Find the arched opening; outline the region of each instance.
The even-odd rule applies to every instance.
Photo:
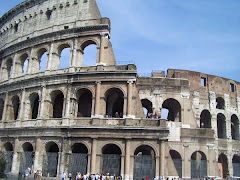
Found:
[[[84,53],[83,54],[83,61],[82,66],[95,66],[97,61],[97,46],[95,42],[91,40],[84,42],[81,47],[81,48]]]
[[[218,165],[220,172],[220,174],[222,178],[226,178],[228,174],[228,160],[226,155],[222,154],[220,154],[218,160]]]
[[[216,100],[216,108],[219,109],[224,109],[225,107],[225,102],[223,98],[222,97],[218,97]]]
[[[143,99],[141,100],[142,106],[145,110],[146,108],[147,113],[146,111],[146,117],[148,118],[152,118],[153,114],[152,102],[147,99]]]
[[[165,100],[162,105],[162,107],[168,109],[169,111],[167,118],[170,121],[181,122],[181,106],[179,102],[176,100],[171,98],[166,100]]]
[[[64,97],[63,93],[61,91],[57,90],[58,91],[54,91],[51,93],[52,105],[53,108],[52,113],[52,117],[55,118],[62,118],[63,109]]]
[[[20,62],[22,66],[22,74],[27,74],[28,70],[29,63],[29,59],[28,54],[24,53],[26,54],[23,54],[20,58]]]
[[[106,144],[102,149],[102,154],[101,169],[103,173],[109,173],[109,175],[114,175],[118,176],[121,175],[121,154],[122,154],[121,150],[117,145],[113,144]]]
[[[80,143],[75,143],[72,147],[72,152],[70,162],[69,172],[70,172],[75,175],[77,172],[81,172],[81,173],[85,174],[87,173],[88,159],[88,150],[86,146],[84,144]]]
[[[71,53],[71,49],[69,45],[67,44],[62,44],[64,45],[59,46],[58,51],[60,59],[59,60],[59,65],[58,69],[64,69],[69,67],[70,57]]]
[[[36,93],[34,93],[30,95],[30,101],[31,109],[31,113],[30,118],[33,119],[37,119],[38,115],[39,103],[39,95]]]
[[[77,92],[78,106],[78,110],[77,117],[91,117],[92,107],[92,94],[90,90],[86,89],[81,89]]]
[[[9,142],[8,142],[4,144],[4,149],[6,150],[2,153],[4,153],[4,156],[6,161],[6,165],[4,173],[12,172],[11,171],[12,166],[13,154],[13,145]]]
[[[155,175],[156,167],[156,162],[155,153],[153,149],[150,146],[146,145],[142,145],[137,148],[136,149],[134,153],[134,172],[133,179],[136,180],[141,180],[142,178],[146,179],[146,177],[149,177],[149,179],[154,179]]]
[[[207,161],[206,156],[203,152],[199,151],[197,151],[193,153],[191,157],[191,178],[205,178],[203,177],[207,176]]]
[[[2,120],[4,107],[4,100],[2,99],[0,99],[0,120]]]
[[[39,70],[40,72],[45,71],[47,63],[48,57],[48,53],[46,49],[44,48],[41,49],[37,52],[39,53],[37,53],[40,64],[39,65]]]
[[[232,160],[233,168],[233,176],[236,177],[240,177],[240,156],[236,155],[235,154]]]
[[[11,77],[13,64],[13,60],[12,59],[8,59],[6,63],[7,73],[7,79],[9,79]]]
[[[209,111],[208,110],[204,110],[201,112],[200,119],[200,127],[203,128],[211,128],[211,115]]]
[[[56,177],[58,172],[58,158],[59,149],[58,145],[54,142],[49,142],[48,144],[47,142],[45,149],[46,149],[46,153],[43,157],[43,176],[50,177]]]
[[[14,98],[13,96],[11,100],[12,102],[12,111],[10,113],[10,120],[13,120],[11,119],[16,120],[18,119],[20,105],[20,101],[18,96],[14,96]]]
[[[21,153],[20,160],[20,167],[19,172],[24,173],[24,172],[27,168],[31,168],[32,170],[34,163],[34,156],[33,147],[31,143],[27,142],[22,145],[22,150],[23,152]]]
[[[174,150],[170,150],[170,153],[169,151],[171,158],[172,162],[170,161],[168,162],[173,164],[172,165],[171,167],[174,167],[169,169],[169,174],[172,176],[178,176],[180,179],[182,176],[182,160],[181,156],[178,152]]]
[[[236,115],[232,115],[231,118],[231,135],[233,140],[239,140],[239,121],[237,116]]]
[[[106,105],[106,116],[110,117],[121,118],[123,117],[123,111],[124,99],[124,95],[122,91],[120,89],[116,88],[111,88],[105,93]]]
[[[217,116],[217,128],[218,138],[222,138],[225,139],[227,138],[226,133],[226,120],[225,116],[221,113],[220,112]]]

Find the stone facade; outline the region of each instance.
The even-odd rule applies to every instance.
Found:
[[[110,40],[110,19],[101,17],[95,0],[26,0],[5,14],[0,20],[1,41],[0,46],[0,148],[8,159],[7,173],[14,176],[28,167],[37,170],[42,170],[44,176],[59,176],[63,171],[89,173],[107,173],[121,175],[127,180],[136,180],[146,176],[159,179],[163,177],[200,178],[206,176],[223,177],[240,176],[240,146],[239,127],[240,105],[240,82],[192,71],[169,69],[167,75],[163,73],[153,73],[151,77],[138,77],[135,64],[117,65]],[[86,67],[82,65],[83,61],[84,49],[91,44],[96,45],[96,65]],[[68,68],[59,69],[61,53],[66,48],[71,48],[71,53]],[[45,71],[40,72],[41,56],[47,52],[47,62]],[[169,115],[164,118],[164,112]]]

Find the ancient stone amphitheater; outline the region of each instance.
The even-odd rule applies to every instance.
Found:
[[[152,77],[139,77],[135,64],[117,65],[115,59],[112,46],[109,40],[111,27],[109,19],[101,17],[95,0],[26,0],[9,11],[1,17],[0,22],[1,41],[0,50],[0,147],[7,160],[7,167],[5,171],[9,176],[16,176],[28,167],[34,170],[42,170],[44,177],[58,177],[62,172],[105,173],[120,175],[126,180],[138,180],[149,176],[151,180],[169,177],[192,178],[214,177],[223,178],[240,176],[240,144],[239,140],[240,92],[240,83],[232,80],[192,71],[169,69],[166,76],[164,72],[158,72],[152,73]],[[96,45],[96,62],[94,66],[82,66],[84,49],[90,45]],[[61,52],[66,48],[71,48],[70,58],[63,61],[69,64],[68,68],[60,69]],[[47,53],[46,67],[41,62],[42,56]],[[160,116],[163,111],[168,113],[167,119]]]

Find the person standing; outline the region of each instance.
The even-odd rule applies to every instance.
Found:
[[[65,180],[65,173],[64,171],[61,175],[62,180]]]
[[[25,179],[28,179],[29,173],[28,167],[25,171],[25,175],[24,173],[25,177]]]

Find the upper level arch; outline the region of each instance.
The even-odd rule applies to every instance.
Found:
[[[93,38],[87,38],[89,39],[85,39],[81,42],[80,47],[83,52],[85,48],[90,45],[97,45],[95,46],[100,47],[100,42],[97,40]]]
[[[216,100],[216,107],[217,109],[221,109],[224,110],[225,108],[225,102],[223,98],[222,97],[218,97]]]
[[[217,130],[218,138],[222,138],[225,139],[227,138],[226,127],[226,118],[224,114],[220,113],[217,115]]]
[[[29,69],[29,54],[26,52],[20,55],[18,60],[17,61],[21,64],[15,63],[15,71],[18,77],[19,76],[23,74],[27,74]]]
[[[144,112],[147,118],[151,118],[151,114],[153,113],[153,105],[151,101],[147,99],[142,99],[141,101]]]
[[[163,108],[169,109],[168,110],[168,115],[167,119],[171,121],[180,122],[181,122],[181,106],[179,102],[176,99],[170,98],[168,99],[167,99],[163,102],[162,107]]]
[[[211,115],[209,111],[205,109],[205,110],[202,111],[200,117],[200,127],[203,128],[211,128]]]
[[[2,120],[4,107],[4,101],[1,97],[0,99],[0,120]]]
[[[10,105],[8,110],[9,112],[8,111],[9,115],[9,120],[17,120],[19,117],[20,101],[20,97],[19,99],[18,95],[16,95],[12,97],[11,100],[11,105]]]
[[[7,58],[5,61],[4,59],[1,65],[1,73],[0,71],[1,75],[1,79],[0,80],[6,80],[10,79],[11,75],[12,77],[13,70],[12,72],[13,68],[13,59],[13,58],[11,57]]]
[[[62,118],[63,114],[64,100],[64,95],[62,91],[58,90],[55,90],[50,93],[51,100],[51,104],[49,106],[49,112],[50,118]]]
[[[30,105],[29,115],[29,119],[37,119],[38,115],[39,105],[39,101],[40,99],[38,93],[34,92],[36,93],[32,93],[29,97]]]
[[[78,90],[76,95],[78,104],[77,109],[78,109],[77,113],[77,117],[91,117],[92,111],[92,100],[93,96],[91,91],[88,89],[83,88]]]
[[[70,43],[66,42],[64,43],[59,45],[57,49],[57,52],[59,56],[59,62],[58,69],[61,69],[68,68],[71,60],[71,53],[72,47]]]
[[[231,116],[231,136],[233,140],[239,140],[239,121],[238,117],[234,114]]]

